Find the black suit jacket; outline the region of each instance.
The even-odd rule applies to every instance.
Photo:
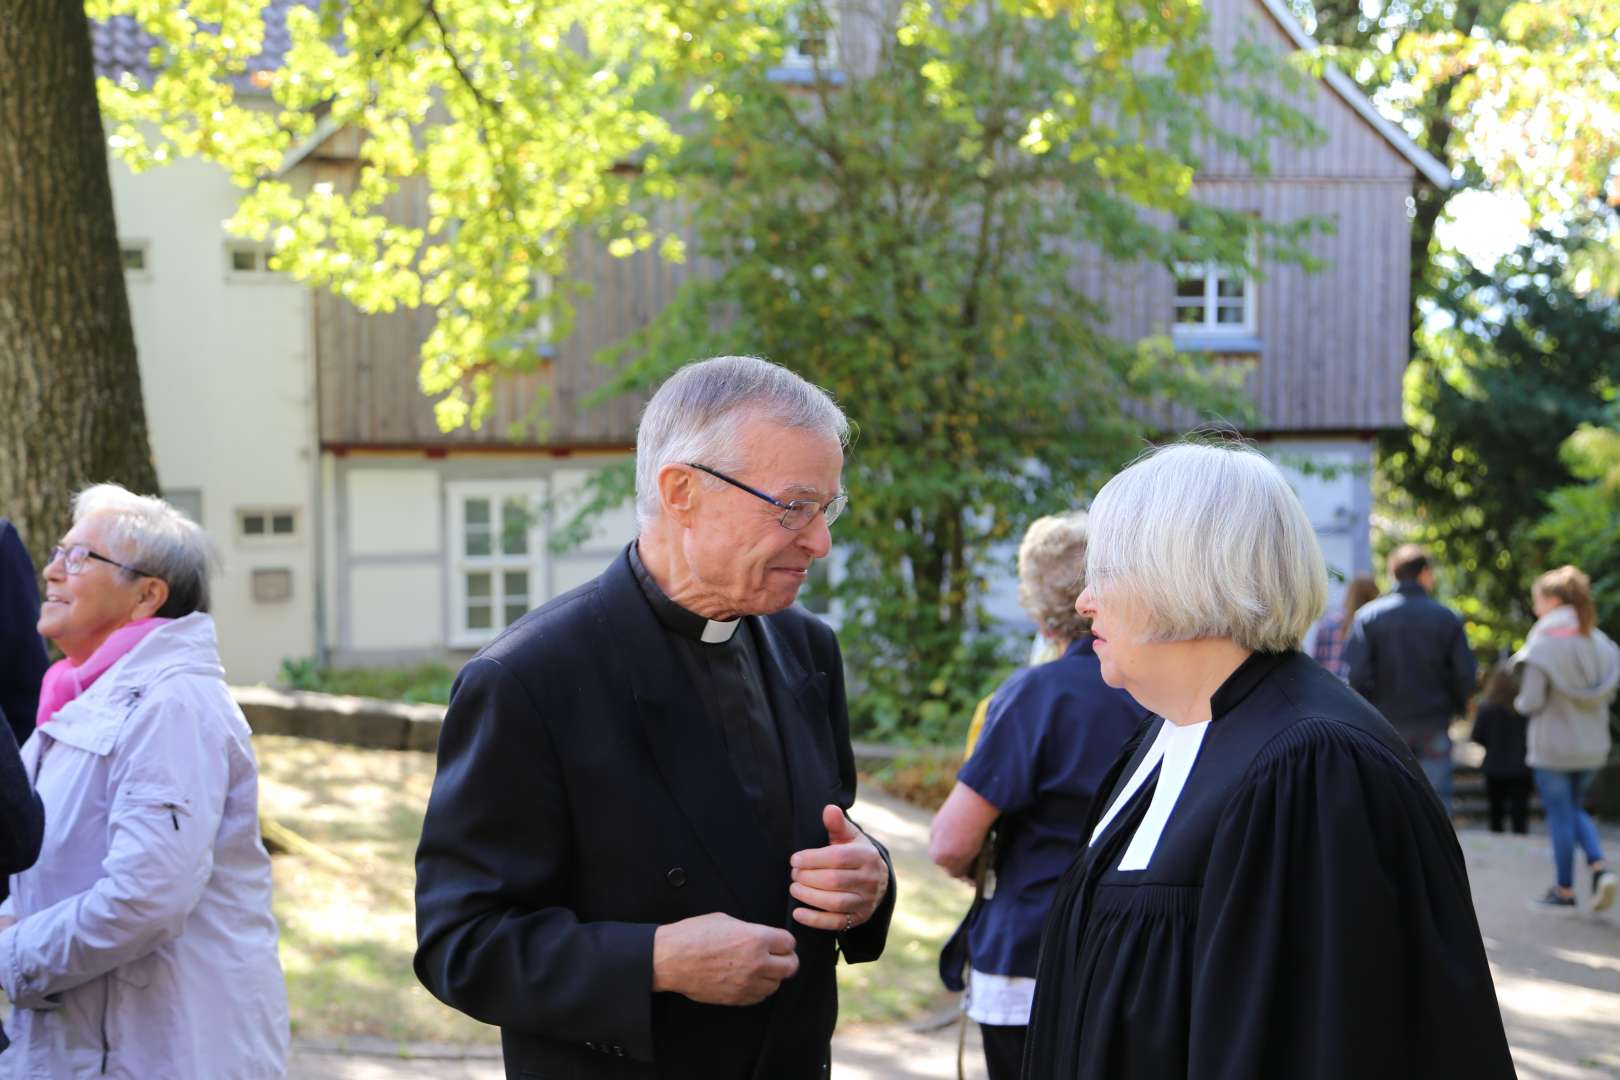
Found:
[[[1344,657],[1349,669],[1349,684],[1367,698],[1399,732],[1406,734],[1445,729],[1453,716],[1463,713],[1477,681],[1476,661],[1467,640],[1463,622],[1458,614],[1429,596],[1421,584],[1400,583],[1396,590],[1364,605],[1356,614],[1345,646]]]
[[[788,851],[775,851],[733,774],[724,748],[676,652],[621,555],[602,576],[522,618],[467,665],[456,681],[440,740],[438,768],[417,857],[417,975],[440,1000],[501,1030],[508,1078],[675,1078],[791,1080],[825,1077],[837,1006],[834,967],[840,950],[847,962],[874,961],[882,952],[895,897],[893,883],[876,917],[845,935],[805,928],[790,918]],[[796,849],[824,846],[829,841],[819,816],[825,804],[852,805],[855,785],[840,654],[833,631],[806,612],[795,608],[753,620],[792,787]],[[793,931],[800,970],[764,1003],[744,1008],[703,1005],[676,994],[651,992],[653,933],[659,925],[712,912]]]
[[[36,573],[28,552],[10,521],[0,517],[0,709],[9,721],[16,742],[19,746],[33,733],[42,680],[48,665],[47,654],[36,627],[40,614],[40,597]]]

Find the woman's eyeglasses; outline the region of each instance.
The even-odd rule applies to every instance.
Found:
[[[88,560],[92,559],[103,562],[141,577],[151,577],[155,576],[130,565],[124,564],[96,552],[81,543],[65,547],[59,545],[52,548],[46,564],[54,563],[58,558],[62,559],[65,571],[71,575],[78,575],[83,571]]]

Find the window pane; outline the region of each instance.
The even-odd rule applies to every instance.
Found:
[[[294,531],[294,516],[290,514],[277,514],[272,516],[271,523],[271,530],[274,534],[283,535],[291,535]]]
[[[1241,298],[1245,293],[1246,282],[1242,279],[1223,277],[1218,282],[1218,295],[1222,298]]]
[[[469,630],[484,630],[493,629],[493,609],[487,604],[468,603],[466,610],[466,625]]]
[[[1202,324],[1205,320],[1205,307],[1201,304],[1177,308],[1175,321],[1179,324]]]
[[[1222,305],[1218,310],[1217,321],[1221,324],[1240,324],[1244,321],[1242,305],[1232,306]]]
[[[464,501],[464,520],[467,525],[487,525],[490,521],[491,504],[488,498],[471,498]]]
[[[470,599],[483,598],[487,599],[491,596],[492,576],[490,572],[485,571],[466,574],[466,594]]]
[[[504,625],[509,625],[517,620],[527,613],[528,609],[527,605],[522,603],[510,603],[505,604],[504,613]]]
[[[242,517],[242,530],[245,535],[263,535],[266,530],[266,521],[263,514],[250,514]]]
[[[139,271],[145,269],[145,253],[143,248],[122,248],[121,253],[124,269]]]
[[[502,551],[509,555],[517,555],[526,554],[528,550],[528,530],[530,522],[530,516],[524,500],[510,498],[504,501],[502,509]]]
[[[232,249],[231,254],[231,265],[233,270],[239,272],[251,272],[257,270],[258,252],[250,249]]]
[[[1177,297],[1184,298],[1202,299],[1205,292],[1205,281],[1201,278],[1182,278],[1177,281]]]
[[[492,538],[487,531],[474,531],[469,529],[465,537],[465,554],[469,557],[486,557],[493,554],[493,547]]]
[[[510,570],[505,573],[503,583],[505,596],[509,599],[516,600],[521,599],[526,603],[529,590],[529,575],[527,571]]]

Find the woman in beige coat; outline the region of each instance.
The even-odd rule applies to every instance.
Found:
[[[1601,911],[1613,903],[1620,880],[1606,866],[1595,826],[1582,807],[1582,798],[1597,769],[1605,763],[1610,748],[1609,707],[1620,684],[1620,649],[1597,626],[1588,576],[1568,564],[1539,577],[1532,588],[1533,608],[1538,618],[1523,649],[1512,660],[1522,685],[1513,707],[1529,719],[1527,763],[1532,767],[1553,843],[1556,884],[1535,902],[1550,909],[1575,907],[1573,856],[1577,844],[1583,849],[1591,874],[1591,909]]]

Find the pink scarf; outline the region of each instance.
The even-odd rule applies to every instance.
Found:
[[[44,676],[36,718],[36,726],[42,726],[54,717],[59,710],[82,694],[107,670],[130,651],[151,632],[173,620],[166,618],[151,617],[129,623],[113,632],[82,665],[76,666],[66,658],[58,661],[49,668]]]

